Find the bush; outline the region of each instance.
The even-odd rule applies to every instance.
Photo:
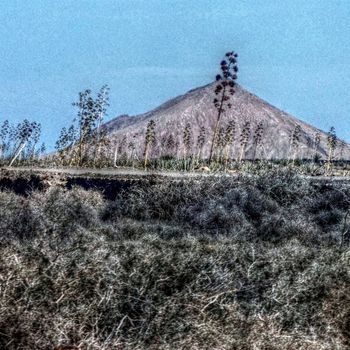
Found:
[[[50,227],[52,231],[64,234],[68,232],[74,232],[80,228],[88,229],[99,225],[99,218],[100,212],[104,206],[103,199],[101,193],[92,191],[86,191],[77,187],[76,187],[69,191],[58,187],[53,187],[43,194],[41,193],[36,193],[33,197],[33,203],[42,213],[43,217],[45,217],[46,225]]]
[[[347,210],[348,190],[336,184],[324,191],[294,175],[281,174],[271,178],[266,175],[237,179],[209,177],[199,181],[169,181],[146,187],[140,186],[122,194],[113,202],[104,200],[100,193],[75,188],[71,191],[55,188],[23,198],[8,192],[0,193],[1,239],[5,244],[0,245],[0,349],[52,349],[59,345],[73,345],[82,349],[302,349],[348,349],[350,343],[349,324],[350,252],[348,246],[339,247],[339,239],[344,223],[340,220],[321,219],[322,213],[343,217]]]
[[[8,192],[0,192],[0,242],[4,242],[6,240],[18,240],[31,239],[35,234],[40,233],[43,229],[44,221],[40,214],[35,209],[30,199],[27,199]]]

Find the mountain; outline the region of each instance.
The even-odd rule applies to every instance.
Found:
[[[183,95],[168,101],[150,112],[135,116],[123,115],[108,122],[104,126],[118,153],[142,155],[146,130],[148,122],[152,119],[156,122],[156,141],[153,147],[153,155],[176,154],[181,157],[184,149],[183,140],[183,134],[186,124],[190,123],[192,131],[192,153],[198,153],[197,140],[201,127],[205,128],[207,136],[203,151],[203,156],[208,156],[211,143],[211,139],[216,119],[217,112],[213,104],[215,83],[207,85],[190,91]],[[220,124],[224,129],[230,120],[234,120],[236,125],[235,140],[230,150],[232,157],[237,158],[240,150],[240,136],[245,122],[250,121],[250,139],[245,152],[245,158],[252,158],[254,153],[253,135],[257,125],[261,122],[263,126],[263,136],[261,145],[256,149],[256,157],[262,159],[283,159],[291,156],[290,138],[297,124],[301,126],[300,136],[296,153],[297,158],[312,158],[315,153],[314,139],[316,134],[320,133],[320,142],[317,152],[324,160],[327,156],[327,133],[320,130],[278,109],[236,84],[234,96],[232,98],[232,108],[226,111],[222,117]],[[350,145],[338,139],[335,158],[350,159]],[[175,142],[168,142],[171,138]]]

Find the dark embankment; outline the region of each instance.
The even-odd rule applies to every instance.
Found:
[[[5,350],[26,349],[51,349],[59,345],[70,345],[85,349],[261,349],[344,350],[350,347],[350,254],[349,243],[350,221],[350,188],[343,184],[316,185],[289,172],[279,170],[259,175],[239,178],[207,178],[179,181],[164,181],[141,186],[137,183],[126,190],[120,189],[113,200],[108,200],[98,191],[53,186],[21,196],[7,190],[0,192],[0,348]]]
[[[75,175],[71,175],[63,173],[59,174],[53,174],[42,172],[21,171],[11,170],[2,170],[0,173],[0,191],[10,191],[22,196],[28,196],[34,192],[39,191],[44,191],[51,187],[56,186],[70,190],[75,187],[80,187],[86,190],[94,190],[100,192],[106,200],[115,200],[119,193],[130,189],[135,186],[140,188],[154,185],[163,179],[158,176],[151,175],[147,176],[129,175],[108,176],[94,175],[83,176]]]

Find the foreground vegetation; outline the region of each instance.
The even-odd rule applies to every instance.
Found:
[[[81,349],[316,349],[348,349],[350,345],[350,263],[349,232],[350,188],[344,185],[313,185],[291,172],[279,169],[238,179],[224,178],[208,178],[190,181],[167,181],[155,186],[136,185],[131,191],[121,193],[115,201],[107,201],[98,193],[76,188],[70,191],[56,187],[24,197],[8,192],[0,192],[0,349],[51,349],[60,345],[71,345]]]

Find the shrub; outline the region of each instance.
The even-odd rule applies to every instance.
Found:
[[[19,196],[8,192],[0,192],[0,242],[6,240],[19,240],[30,239],[35,235],[41,232],[44,228],[43,218],[40,215],[35,209],[31,200]]]
[[[1,241],[0,253],[0,348],[5,350],[24,349],[52,349],[59,345],[70,345],[85,349],[290,349],[348,349],[349,341],[349,247],[339,245],[339,236],[344,224],[333,223],[326,227],[320,222],[320,214],[338,212],[342,218],[347,210],[348,190],[337,183],[322,190],[292,174],[281,173],[272,178],[266,174],[236,179],[215,177],[192,181],[168,181],[152,185],[134,187],[131,191],[121,193],[115,202],[105,201],[100,193],[76,188],[69,190],[55,188],[23,198],[8,192],[0,192]]]
[[[69,191],[58,187],[53,187],[43,194],[37,192],[33,197],[32,203],[41,211],[47,226],[50,227],[51,231],[66,235],[82,228],[91,228],[99,225],[99,213],[103,206],[103,198],[100,192],[86,191],[77,187]]]

